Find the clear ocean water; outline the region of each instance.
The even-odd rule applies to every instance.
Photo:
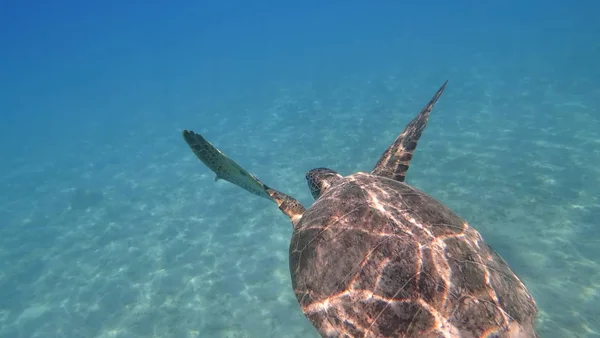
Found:
[[[538,332],[545,338],[600,338],[600,3],[596,1],[432,1],[417,3],[394,1],[245,1],[22,1],[6,0],[0,8],[0,338],[43,337],[270,337],[283,338],[319,336],[299,310],[291,288],[287,251],[292,228],[287,218],[271,203],[224,182],[213,182],[214,175],[194,156],[181,137],[181,129],[194,129],[269,185],[293,195],[306,205],[312,202],[303,174],[313,167],[328,166],[344,174],[370,170],[381,153],[447,78],[450,84],[434,110],[407,175],[407,182],[443,201],[476,228],[526,283],[539,305]]]

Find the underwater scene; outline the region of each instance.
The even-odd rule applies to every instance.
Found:
[[[447,79],[447,86],[430,114],[403,182],[432,196],[467,221],[506,262],[527,288],[537,303],[536,331],[543,338],[600,338],[600,61],[600,2],[583,0],[477,2],[325,1],[283,2],[261,1],[87,2],[68,0],[58,2],[8,0],[0,8],[0,338],[216,337],[237,338],[305,338],[321,336],[304,314],[293,292],[289,250],[294,229],[290,220],[270,199],[258,197],[223,179],[216,180],[216,174],[194,154],[182,136],[182,130],[193,130],[269,187],[294,197],[308,209],[315,201],[304,175],[313,168],[329,167],[343,176],[371,171],[386,150]]]

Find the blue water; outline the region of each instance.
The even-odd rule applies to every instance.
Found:
[[[275,206],[225,182],[213,182],[213,174],[195,158],[181,137],[181,129],[195,129],[266,183],[311,204],[303,173],[316,166],[328,166],[344,174],[370,170],[380,154],[447,78],[450,84],[433,112],[408,173],[407,182],[440,199],[468,221],[505,258],[529,288],[541,309],[537,326],[542,337],[600,337],[600,26],[598,1],[503,1],[492,4],[475,1],[430,1],[418,4],[395,1],[212,2],[204,1],[147,2],[7,1],[0,6],[0,271],[0,337],[318,337],[317,333],[303,316],[292,293],[287,256],[291,225]]]

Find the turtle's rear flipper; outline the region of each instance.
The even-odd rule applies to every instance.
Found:
[[[447,80],[439,89],[430,101],[412,121],[406,126],[404,130],[386,150],[379,159],[376,165],[371,173],[375,175],[381,176],[393,179],[398,181],[403,182],[418,141],[422,133],[425,128],[431,111],[446,87]]]
[[[200,135],[192,131],[184,130],[183,137],[196,156],[211,170],[216,174],[215,180],[222,179],[227,181],[255,195],[274,201],[272,197],[267,192],[268,187],[253,175],[240,166],[236,162],[229,158]]]

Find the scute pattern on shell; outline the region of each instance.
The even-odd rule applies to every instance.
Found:
[[[325,192],[304,215],[294,232],[290,246],[290,269],[295,293],[304,313],[324,337],[537,337],[533,325],[537,307],[527,289],[506,263],[483,240],[479,233],[445,206],[428,195],[404,183],[363,173],[359,173],[345,178]]]

